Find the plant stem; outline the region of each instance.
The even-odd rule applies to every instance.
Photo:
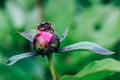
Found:
[[[54,66],[53,60],[52,59],[52,55],[50,54],[51,55],[47,55],[48,60],[50,67],[50,69],[53,80],[58,80]]]

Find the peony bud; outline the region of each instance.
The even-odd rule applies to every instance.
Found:
[[[58,37],[53,33],[46,31],[38,31],[38,32],[35,36],[33,42],[34,49],[35,49],[38,54],[39,52],[39,54],[44,56],[45,55],[50,54],[50,53],[58,51],[58,49],[60,45],[60,43]]]

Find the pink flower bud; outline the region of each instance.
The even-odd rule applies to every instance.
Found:
[[[59,47],[60,42],[59,41],[58,37],[53,33],[46,31],[39,31],[35,36],[33,42],[34,49],[39,53],[39,54],[44,55],[57,51],[57,50]]]

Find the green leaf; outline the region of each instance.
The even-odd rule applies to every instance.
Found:
[[[64,76],[59,80],[100,80],[105,78],[118,72],[120,72],[120,62],[110,58],[106,59],[105,59],[98,61],[91,62],[90,64],[89,64],[74,76],[70,76],[68,75],[69,76]]]
[[[26,52],[28,53],[18,54],[20,55],[15,55],[9,58],[7,61],[3,60],[3,64],[4,63],[7,65],[11,65],[20,60],[24,58],[31,57],[32,56],[36,56],[37,54],[38,53],[30,52]]]
[[[63,34],[61,38],[60,37],[60,42],[62,42],[66,37],[68,32],[68,28],[67,27]]]
[[[31,42],[33,42],[34,37],[36,32],[36,30],[29,30],[31,31],[20,32],[16,32]]]
[[[65,52],[75,50],[79,50],[77,49],[82,50],[89,50],[89,51],[97,53],[103,55],[109,55],[115,53],[113,52],[112,52],[102,47],[95,43],[84,41],[86,42],[81,42],[75,43],[71,45],[69,45],[61,49],[60,48],[58,52]]]
[[[31,42],[33,42],[33,38],[29,32],[21,32],[23,33],[17,32],[19,34],[30,41]]]

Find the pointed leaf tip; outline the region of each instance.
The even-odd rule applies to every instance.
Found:
[[[11,57],[7,60],[3,60],[2,62],[7,65],[9,65],[9,66],[22,59],[25,58],[33,56],[36,56],[37,54],[38,53],[29,52],[28,53],[18,54],[20,55],[15,55]]]
[[[66,37],[68,33],[69,28],[67,27],[60,39],[60,42],[62,42]]]
[[[84,41],[86,42],[80,42],[70,45],[67,46],[63,48],[58,50],[58,52],[64,52],[76,50],[80,49],[81,50],[86,50],[97,53],[103,55],[110,55],[115,53],[102,47],[95,43]]]
[[[7,65],[9,62],[9,60],[2,60],[3,63]]]
[[[30,33],[31,32],[16,32],[19,34],[30,41],[31,42],[33,42],[34,35],[33,37]]]

